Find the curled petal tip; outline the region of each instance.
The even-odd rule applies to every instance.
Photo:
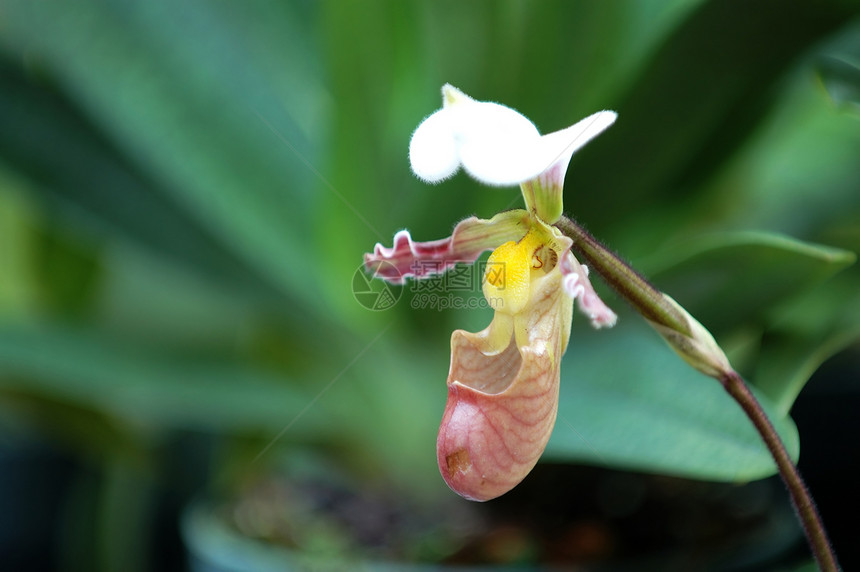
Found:
[[[605,122],[607,127],[616,121],[618,115],[616,111],[610,110],[603,110],[597,113],[602,117],[602,121]]]
[[[446,83],[442,88],[443,104],[443,108],[456,103],[470,101],[474,101],[470,97],[460,90],[450,84]]]
[[[562,275],[562,286],[566,294],[571,298],[577,300],[579,310],[588,317],[592,326],[596,329],[613,327],[617,321],[617,316],[600,298],[594,290],[588,277],[589,272],[587,266],[580,264],[568,250],[563,256],[560,267]]]

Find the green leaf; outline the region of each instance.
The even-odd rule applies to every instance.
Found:
[[[314,15],[284,3],[254,3],[246,8],[227,4],[192,1],[186,2],[104,3],[85,0],[75,4],[7,3],[4,7],[6,45],[41,65],[125,154],[156,179],[194,219],[281,291],[322,311],[328,311],[314,288],[315,266],[307,264],[307,241],[318,182],[313,167],[318,158],[318,141],[325,132],[322,111],[327,100],[314,54],[307,49]]]
[[[812,3],[787,3],[774,0],[750,0],[744,3],[743,18],[734,3],[709,2],[702,5],[669,37],[631,85],[617,100],[606,103],[619,112],[619,120],[598,142],[590,144],[569,171],[565,187],[575,191],[577,217],[587,222],[598,237],[624,233],[630,221],[659,215],[668,208],[688,207],[687,199],[734,154],[761,123],[778,99],[773,96],[786,72],[796,65],[801,55],[840,28],[859,11],[856,4],[836,0]],[[624,238],[630,245],[643,240],[639,231]],[[612,195],[612,208],[607,208],[607,198]]]
[[[147,427],[196,429],[217,432],[261,432],[275,434],[296,418],[311,398],[290,384],[290,380],[279,378],[233,362],[174,357],[109,340],[80,329],[3,324],[0,329],[0,389],[46,396],[110,415],[125,422]],[[311,416],[305,416],[291,430],[291,436],[323,435],[327,427]]]
[[[615,329],[599,333],[575,332],[562,367],[562,382],[558,421],[545,455],[547,459],[583,461],[626,469],[710,480],[738,482],[767,477],[777,470],[767,449],[741,408],[722,388],[718,382],[695,371],[676,356],[660,338],[637,317],[624,315]],[[794,459],[798,456],[799,442],[796,427],[789,417],[770,416]],[[767,411],[775,411],[768,401],[758,394]]]
[[[36,77],[27,76],[22,69],[0,59],[0,123],[7,127],[0,132],[0,154],[9,169],[25,180],[8,182],[22,193],[34,197],[51,212],[61,214],[63,223],[82,228],[89,234],[137,244],[158,255],[220,281],[250,286],[270,294],[271,286],[259,284],[246,265],[232,257],[213,236],[176,203],[166,189],[128,161],[69,100]]]
[[[817,71],[819,78],[833,101],[839,106],[853,108],[855,112],[860,110],[860,20],[855,19],[847,24],[839,35],[838,34],[822,48],[822,54],[818,59]]]
[[[771,398],[778,414],[788,414],[795,400],[809,379],[822,363],[860,338],[860,325],[853,325],[833,332],[825,338],[810,335],[768,334],[765,339],[756,368],[756,387]]]
[[[32,258],[36,249],[33,229],[35,214],[30,204],[22,197],[16,184],[7,178],[0,169],[0,242],[3,246],[0,250],[0,316],[24,316],[33,313],[38,303],[36,291],[37,278]]]
[[[799,241],[779,234],[760,232],[733,232],[702,236],[670,249],[645,264],[655,285],[674,298],[708,329],[717,336],[750,321],[763,320],[772,308],[820,283],[854,262],[856,256],[850,251]]]
[[[765,332],[754,373],[755,385],[770,398],[781,415],[788,413],[798,395],[812,375],[824,361],[860,339],[860,291],[853,276],[840,276],[839,278],[812,292],[795,300],[786,308],[781,308],[779,321]]]
[[[838,105],[853,106],[860,111],[860,67],[856,64],[837,57],[826,57],[821,59],[818,68],[818,74],[833,101]]]

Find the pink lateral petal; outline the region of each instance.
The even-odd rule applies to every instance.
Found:
[[[617,316],[598,296],[590,282],[588,268],[578,262],[568,248],[561,258],[560,268],[562,276],[562,285],[567,295],[578,301],[577,305],[580,311],[588,317],[593,327],[598,329],[606,327],[613,327],[617,321]]]
[[[514,210],[497,214],[492,219],[486,220],[470,217],[458,223],[450,237],[428,242],[417,242],[412,239],[408,230],[401,230],[395,234],[392,247],[387,247],[377,242],[372,253],[364,254],[364,264],[368,272],[393,284],[403,284],[407,278],[420,279],[443,273],[459,262],[472,263],[484,252],[495,248],[506,241],[520,239],[527,231],[528,212],[521,210]]]

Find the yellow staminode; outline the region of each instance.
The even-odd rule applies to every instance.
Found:
[[[483,284],[484,295],[495,310],[510,314],[519,313],[528,302],[532,270],[547,270],[542,254],[546,242],[540,233],[530,230],[519,242],[509,241],[496,248],[488,259]]]

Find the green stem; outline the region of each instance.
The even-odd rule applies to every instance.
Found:
[[[669,328],[686,334],[690,333],[686,319],[677,309],[667,302],[662,294],[643,277],[598,241],[587,231],[569,218],[562,216],[554,225],[573,241],[573,246],[584,258],[590,267],[597,271],[605,281],[646,318]]]
[[[727,367],[713,378],[717,378],[732,398],[739,404],[751,421],[765,443],[777,466],[780,476],[788,489],[790,497],[819,567],[822,571],[835,572],[839,570],[837,560],[814,502],[804,482],[778,434],[758,401],[742,378],[731,367]],[[677,308],[667,301],[667,297],[574,221],[563,216],[555,225],[564,234],[573,240],[573,246],[590,266],[620,295],[648,320],[693,339],[703,332],[695,333],[682,309]],[[665,338],[667,333],[660,332]]]

